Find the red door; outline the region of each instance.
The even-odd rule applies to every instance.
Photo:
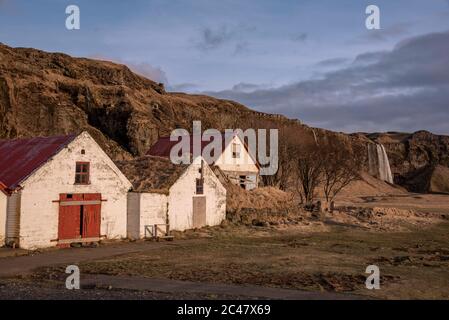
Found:
[[[86,201],[86,205],[84,205],[83,220],[83,235],[82,233],[83,238],[95,238],[100,237],[101,213],[101,194],[84,194],[84,201]]]
[[[58,238],[61,240],[68,239],[76,239],[81,237],[81,224],[80,205],[66,205],[72,202],[77,203],[83,200],[83,194],[60,194],[59,222],[59,234]]]
[[[58,236],[59,240],[67,240],[83,238],[100,238],[101,212],[101,194],[60,194],[59,222],[58,231]]]

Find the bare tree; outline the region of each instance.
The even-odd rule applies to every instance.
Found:
[[[276,173],[272,175],[268,176],[262,176],[262,181],[265,186],[271,186],[276,187],[282,190],[287,190],[291,183],[292,177],[292,173],[294,169],[294,161],[292,158],[292,154],[294,154],[296,149],[298,146],[298,133],[300,133],[297,127],[287,126],[281,126],[276,128],[279,130],[278,153],[278,169]]]
[[[287,190],[291,176],[293,163],[292,162],[291,155],[294,150],[294,144],[290,140],[288,136],[286,136],[284,131],[281,131],[278,146],[278,169],[276,173],[272,175],[262,176],[262,181],[265,186],[271,186],[276,187],[282,190]]]
[[[354,149],[354,145],[350,141],[336,135],[323,134],[313,129],[287,125],[279,127],[279,168],[275,175],[261,177],[264,185],[277,187],[283,190],[296,189],[302,204],[312,204],[316,197],[316,191],[322,188],[327,206],[332,203],[341,190],[359,177],[359,172],[362,164],[357,153]],[[256,123],[267,128],[270,124],[259,121]]]
[[[315,140],[310,140],[300,146],[293,155],[294,156],[293,163],[294,173],[296,177],[295,181],[295,185],[300,197],[302,203],[311,204],[315,198],[315,192],[321,181],[322,175],[323,158],[320,152],[321,150]]]
[[[351,147],[336,139],[331,142],[325,143],[320,146],[322,156],[324,160],[322,164],[322,181],[321,181],[327,206],[331,205],[337,195],[348,185],[359,178],[359,174],[361,167],[361,162],[357,160],[359,158]]]
[[[270,186],[278,188],[282,190],[286,190],[288,186],[287,183],[288,182],[289,168],[291,167],[291,163],[288,157],[288,151],[287,153],[288,146],[284,144],[280,144],[278,152],[278,169],[276,173],[272,175],[267,175],[261,176],[262,180],[264,186]]]
[[[301,199],[302,203],[311,204],[315,199],[316,191],[318,187],[322,188],[325,198],[327,208],[332,203],[337,195],[347,186],[353,181],[359,179],[359,174],[362,164],[360,158],[359,151],[352,147],[350,142],[343,140],[337,136],[324,136],[318,137],[314,135],[298,147],[295,152],[290,152],[294,157],[294,171],[296,175],[296,187]]]

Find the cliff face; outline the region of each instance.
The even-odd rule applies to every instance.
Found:
[[[383,144],[387,150],[393,174],[395,177],[395,182],[408,188],[409,190],[419,192],[431,191],[431,180],[436,168],[440,166],[445,167],[449,167],[449,136],[436,135],[426,131],[420,131],[412,134],[400,133],[392,133],[372,134],[366,135],[371,139]],[[437,192],[449,192],[449,190]],[[441,172],[441,168],[436,172]]]
[[[253,111],[238,103],[202,96],[165,92],[163,85],[154,82],[133,73],[125,66],[109,62],[78,58],[73,58],[65,54],[49,53],[33,49],[13,48],[0,44],[0,138],[42,136],[71,133],[86,129],[99,142],[109,155],[118,160],[128,158],[132,155],[143,155],[160,135],[167,135],[174,129],[179,127],[190,129],[194,120],[201,120],[204,128],[214,127],[218,129],[242,127],[248,127],[257,122],[271,123],[270,127],[289,120],[281,116],[273,116]]]
[[[256,112],[238,103],[205,96],[166,92],[162,85],[135,74],[125,66],[109,62],[73,57],[58,53],[49,53],[33,49],[13,48],[0,44],[0,138],[30,137],[74,133],[84,130],[88,131],[114,160],[121,160],[145,154],[158,137],[168,135],[174,128],[184,128],[190,130],[194,120],[201,120],[203,129],[214,128],[221,130],[228,128],[287,128],[297,141],[306,135],[329,139],[342,139],[347,146],[365,147],[372,140],[376,140],[386,146],[396,183],[407,185],[418,170],[438,163],[449,168],[449,137],[437,136],[427,132],[420,132],[413,134],[359,134],[347,135],[320,129],[314,129],[286,117]]]

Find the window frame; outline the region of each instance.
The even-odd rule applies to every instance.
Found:
[[[196,181],[195,190],[195,194],[200,195],[204,195],[204,178],[197,178]]]
[[[241,154],[241,145],[237,143],[234,142],[231,146],[232,155],[233,159],[239,159]]]
[[[86,162],[78,161],[80,162],[76,162],[75,171],[75,185],[89,185],[90,183],[90,162]],[[78,166],[86,166],[87,170],[88,171],[84,172],[82,170],[83,167],[81,167],[81,171],[79,173],[78,170]],[[87,177],[86,181],[84,182],[82,178],[83,177]],[[78,179],[76,178],[80,177],[79,180],[81,182],[77,182]]]

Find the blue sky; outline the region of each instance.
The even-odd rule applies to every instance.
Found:
[[[449,0],[299,0],[295,1],[255,0],[198,0],[108,1],[92,0],[88,1],[42,0],[38,1],[12,0],[0,0],[0,41],[10,46],[31,47],[78,56],[99,58],[128,64],[132,69],[157,81],[165,82],[169,89],[193,92],[205,92],[220,97],[236,99],[258,110],[281,113],[309,122],[313,125],[344,131],[362,130],[368,126],[321,121],[304,111],[318,103],[305,105],[300,101],[294,104],[277,101],[274,97],[293,85],[327,78],[331,72],[350,68],[358,56],[382,52],[390,52],[405,40],[449,30]],[[70,4],[79,5],[81,12],[81,30],[69,31],[65,28],[65,7]],[[381,10],[381,30],[366,30],[365,25],[365,7],[370,4],[377,4]],[[419,128],[419,123],[414,126],[409,123],[378,123],[374,120],[368,125],[369,129],[392,130],[413,130]],[[443,125],[434,126],[425,124],[423,128],[440,132],[445,131]],[[247,95],[259,96],[268,92],[273,94],[264,102]],[[300,95],[306,102],[313,97]],[[367,92],[365,97],[372,98],[373,92]]]

